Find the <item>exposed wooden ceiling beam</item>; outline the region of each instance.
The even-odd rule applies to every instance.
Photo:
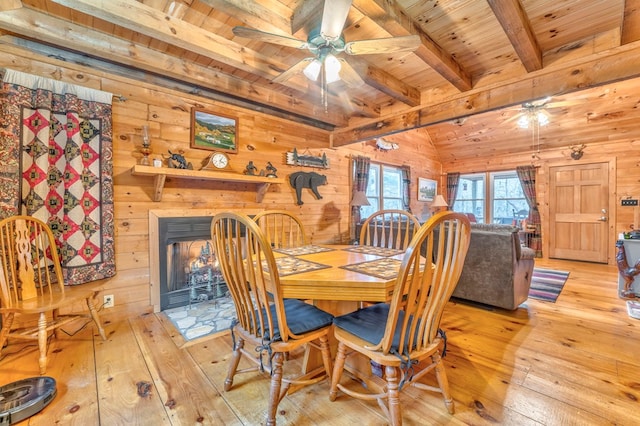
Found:
[[[407,14],[394,0],[354,0],[353,6],[366,15],[379,17],[374,20],[378,25],[394,35],[401,35],[414,34],[420,36],[422,44],[414,53],[422,60],[460,91],[470,90],[472,87],[471,76],[456,62],[454,58],[437,45]],[[398,24],[405,30],[406,34],[398,34],[397,29]]]
[[[427,107],[415,108],[408,112],[384,118],[346,129],[336,130],[332,138],[332,146],[337,147],[434,124],[443,121],[489,111],[518,104],[549,95],[560,95],[616,81],[640,76],[640,70],[637,66],[637,59],[640,55],[640,45],[633,44],[612,49],[605,54],[596,54],[585,58],[581,58],[551,70],[545,69],[534,72],[521,79],[505,81],[493,87],[463,93],[443,102]]]
[[[531,27],[519,0],[487,0],[488,3],[504,30],[525,68],[529,72],[542,69],[543,64],[542,57],[542,53]]]
[[[145,5],[136,1],[126,0],[111,0],[107,2],[100,0],[50,0],[56,3],[91,16],[97,17],[106,21],[164,42],[199,54],[247,72],[253,73],[267,79],[271,79],[278,75],[280,70],[288,68],[286,64],[276,62],[270,58],[201,28],[184,21],[170,17],[161,11]]]
[[[270,2],[268,8],[257,2],[250,2],[243,0],[199,0],[203,3],[217,10],[222,10],[251,27],[258,28],[264,31],[290,37],[292,33],[291,17],[293,16],[293,11],[289,8],[279,2]]]
[[[388,95],[410,106],[418,106],[421,102],[421,93],[416,88],[405,83],[401,80],[394,77],[380,68],[369,65],[365,67],[357,66],[353,67],[358,70],[363,79],[367,84]]]
[[[283,110],[287,104],[290,112],[298,114],[304,114],[333,125],[347,124],[347,120],[339,106],[325,113],[323,107],[313,102],[303,101],[305,95],[293,90],[283,93],[224,74],[212,69],[170,56],[158,51],[144,47],[133,45],[129,42],[75,25],[36,11],[24,8],[0,13],[0,26],[16,33],[59,46],[99,57],[107,57],[116,62],[139,69],[217,90],[222,93],[233,93],[237,96],[246,98],[262,105],[279,105]]]
[[[622,26],[621,43],[625,44],[640,40],[640,0],[626,0],[625,3],[624,16]]]
[[[168,74],[161,75],[151,74],[143,69],[138,69],[92,57],[82,53],[77,53],[13,36],[0,36],[0,44],[12,47],[3,47],[3,52],[11,52],[13,48],[20,55],[32,55],[44,62],[48,61],[53,64],[63,61],[107,73],[141,81],[158,86],[209,99],[267,114],[324,130],[330,131],[335,128],[332,124],[323,122],[310,115],[302,113],[299,107],[296,113],[277,108],[269,104],[261,104],[257,102],[219,92],[203,86],[195,86],[183,80],[172,79]],[[122,96],[122,93],[114,93],[114,96]],[[321,117],[319,113],[316,117]]]

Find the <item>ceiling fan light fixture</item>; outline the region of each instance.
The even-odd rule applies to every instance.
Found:
[[[518,127],[524,129],[528,129],[530,120],[528,116],[529,115],[523,115],[518,119],[517,123]]]
[[[340,76],[341,64],[339,60],[332,54],[328,54],[325,58],[324,62],[325,76],[325,80],[327,84],[329,84],[340,80]]]
[[[549,119],[547,115],[541,111],[537,111],[536,116],[537,121],[539,126],[544,126],[548,124],[549,123]]]
[[[304,75],[310,80],[315,81],[319,78],[320,72],[322,68],[322,63],[319,59],[315,59],[308,64],[303,71]]]

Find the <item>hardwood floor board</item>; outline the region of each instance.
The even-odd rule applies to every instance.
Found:
[[[96,345],[96,372],[100,405],[100,414],[101,424],[139,424],[170,425],[171,423],[165,411],[164,404],[158,392],[146,391],[146,384],[153,384],[153,378],[141,353],[130,323],[126,321],[121,321],[107,327],[108,341],[99,341]],[[123,347],[129,352],[127,362],[123,362]]]
[[[409,388],[401,395],[404,425],[452,425],[587,426],[636,424],[640,392],[640,321],[628,317],[623,300],[617,297],[617,269],[611,266],[551,260],[536,260],[536,266],[569,271],[570,276],[558,300],[554,303],[531,299],[514,311],[490,309],[454,302],[447,304],[442,325],[448,335],[448,353],[444,360],[457,412],[452,416],[446,412],[440,395]],[[44,410],[17,425],[110,425],[114,424],[159,425],[254,425],[263,423],[269,384],[268,377],[256,377],[257,372],[236,376],[234,388],[228,392],[222,391],[231,352],[230,336],[220,336],[178,347],[172,337],[174,333],[155,313],[106,325],[108,340],[104,343],[89,326],[74,335],[51,340],[49,374],[58,381],[58,395]],[[278,425],[383,425],[387,423],[376,403],[357,401],[340,393],[335,403],[328,400],[328,382],[322,382],[286,396],[281,402]],[[33,344],[11,342],[0,357],[0,385],[38,375],[37,347]],[[136,384],[139,380],[151,382],[151,397],[138,397]],[[293,353],[291,365],[300,364],[300,353]],[[428,375],[422,380],[433,384],[434,379]]]
[[[48,363],[46,375],[55,378],[57,393],[54,399],[42,411],[17,424],[48,425],[56,424],[73,425],[93,425],[99,423],[96,378],[94,372],[95,365],[94,354],[94,334],[92,326],[88,325],[83,329],[78,329],[83,325],[74,322],[65,329],[70,332],[76,332],[72,337],[60,332],[60,338],[51,338],[48,351]],[[19,343],[15,346],[23,346],[21,351],[12,353],[0,364],[0,377],[2,377],[2,385],[18,380],[39,376],[38,359],[39,355],[37,347],[31,342],[25,345]],[[6,349],[10,354],[13,345],[9,345]]]
[[[187,352],[177,348],[162,325],[157,319],[156,315],[151,314],[135,318],[130,321],[141,352],[147,363],[148,368],[152,376],[156,391],[164,403],[165,409],[172,423],[203,424],[241,424],[236,416],[216,389],[212,387],[211,383]]]
[[[539,402],[540,406],[537,410],[543,418],[549,419],[549,407],[558,408],[559,404],[565,404],[571,408],[566,414],[566,418],[559,417],[555,418],[554,425],[571,418],[583,417],[583,422],[574,424],[597,424],[598,419],[611,421],[617,424],[628,425],[637,424],[638,404],[637,400],[632,402],[620,395],[616,396],[607,395],[605,383],[601,381],[595,388],[593,383],[587,379],[588,373],[583,374],[586,383],[579,383],[575,380],[564,380],[557,375],[555,371],[546,371],[542,372],[536,370],[529,374],[523,388],[529,389],[540,396],[531,402]],[[513,403],[523,404],[522,395],[526,392],[522,392],[517,395],[518,400]],[[555,417],[557,413],[551,410]]]

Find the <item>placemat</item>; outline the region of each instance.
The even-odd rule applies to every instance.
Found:
[[[359,245],[357,246],[352,246],[344,249],[344,250],[358,253],[369,254],[387,257],[393,256],[404,253],[404,251],[399,249],[380,247],[365,245]]]
[[[384,279],[391,279],[398,276],[401,260],[389,258],[384,258],[355,264],[341,266],[341,268],[368,275]]]
[[[333,248],[328,248],[315,245],[307,245],[303,246],[286,248],[281,248],[273,249],[273,251],[285,254],[292,256],[297,256],[318,253],[322,252],[333,251]]]
[[[284,276],[307,272],[326,268],[330,268],[330,266],[306,260],[291,256],[276,258],[275,260],[280,276]],[[266,263],[263,261],[263,267],[266,271]]]

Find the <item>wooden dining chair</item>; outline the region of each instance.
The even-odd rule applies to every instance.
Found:
[[[366,219],[362,225],[359,238],[359,244],[380,247],[401,249],[405,250],[412,238],[419,229],[420,224],[416,217],[408,211],[396,209],[386,209],[375,212]]]
[[[277,407],[283,397],[301,387],[318,382],[330,376],[332,362],[328,338],[334,316],[298,299],[284,299],[281,292],[279,275],[271,245],[261,229],[253,220],[244,214],[230,213],[219,213],[212,218],[212,238],[221,270],[235,305],[237,320],[231,328],[233,343],[233,352],[224,386],[225,391],[229,391],[232,387],[235,374],[253,371],[268,372],[271,377],[270,392],[266,417],[267,425],[275,425]],[[313,345],[321,351],[324,366],[302,375],[284,374],[285,355],[304,345]],[[255,363],[255,367],[237,370],[242,357]]]
[[[39,369],[41,375],[45,374],[47,366],[47,344],[49,333],[53,332],[56,337],[60,328],[78,319],[87,317],[92,320],[103,340],[106,338],[94,300],[101,289],[97,283],[65,286],[60,262],[54,236],[50,228],[41,220],[28,216],[13,216],[0,221],[0,312],[2,316],[2,327],[0,331],[0,352],[7,339],[37,340],[39,349]],[[79,301],[85,303],[89,311],[85,314],[60,314],[60,309],[67,309]],[[12,329],[16,316],[20,316],[20,327]],[[35,321],[29,319],[29,315],[37,317],[37,325],[31,326]]]
[[[407,249],[400,266],[397,279],[390,303],[378,303],[334,319],[334,332],[338,345],[330,391],[330,400],[335,400],[339,390],[352,397],[368,400],[376,400],[392,425],[402,425],[400,392],[411,386],[424,390],[435,391],[442,393],[446,407],[450,413],[454,413],[454,406],[441,356],[446,346],[446,335],[439,327],[444,308],[454,290],[461,272],[470,240],[470,226],[468,218],[464,214],[447,211],[438,213],[422,226]],[[355,389],[340,382],[348,353],[360,353],[378,364],[384,366],[385,384],[379,392]],[[427,384],[419,381],[423,376],[434,370],[438,386]]]
[[[264,233],[272,248],[287,248],[303,246],[307,243],[307,239],[304,227],[300,218],[294,214],[284,210],[266,210],[259,213],[252,218],[257,223]]]

